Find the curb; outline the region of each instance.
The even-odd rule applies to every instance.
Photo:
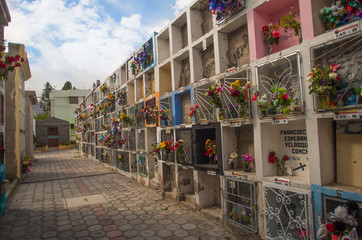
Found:
[[[9,198],[14,190],[16,186],[19,182],[19,179],[15,179],[13,182],[6,185],[6,200],[7,202]]]

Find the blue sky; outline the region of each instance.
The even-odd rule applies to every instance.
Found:
[[[40,96],[44,85],[47,81],[59,91],[68,79],[77,89],[88,89],[92,87],[92,83],[98,79],[102,81],[109,75],[139,46],[155,31],[157,32],[164,27],[193,0],[31,0],[7,0],[11,16],[11,23],[5,29],[5,38],[8,42],[12,42],[25,44],[29,59],[32,77],[26,84],[26,90],[36,90],[38,96]]]

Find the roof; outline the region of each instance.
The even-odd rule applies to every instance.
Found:
[[[25,91],[26,98],[27,97],[29,97],[30,101],[31,99],[32,105],[35,105],[37,102],[36,92],[34,91]]]
[[[36,120],[36,125],[39,126],[57,125],[69,125],[69,122],[58,118],[52,117],[44,120]]]
[[[0,3],[0,24],[4,26],[8,26],[8,24],[11,20],[11,18],[9,10],[7,4],[5,0],[1,0]]]
[[[60,97],[60,98],[69,97],[84,97],[88,95],[92,90],[82,90],[74,89],[76,90],[70,89],[68,90],[52,90],[50,94],[49,93],[49,98],[52,99]]]

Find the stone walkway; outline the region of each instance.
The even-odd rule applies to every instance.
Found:
[[[66,150],[37,154],[32,173],[28,174],[22,183],[17,186],[7,205],[6,213],[0,218],[0,239],[53,239],[149,239],[259,239],[254,235],[234,236],[226,231],[219,225],[202,217],[197,213],[181,207],[177,202],[162,198],[160,194],[153,190],[143,186],[133,180],[117,174],[101,164],[96,163],[89,159],[81,157],[73,150]],[[85,205],[71,207],[73,203]],[[71,201],[75,197],[82,198]],[[96,202],[92,202],[94,196]]]

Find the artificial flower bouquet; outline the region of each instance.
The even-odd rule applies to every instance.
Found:
[[[254,158],[249,154],[246,154],[242,155],[242,157],[244,161],[244,171],[246,172],[250,172],[252,169],[252,165],[254,161]]]
[[[209,159],[210,164],[217,164],[218,161],[217,150],[216,140],[207,139],[205,143],[205,148],[204,146],[205,152],[205,154]]]
[[[362,239],[358,235],[357,229],[358,223],[357,217],[359,208],[358,204],[354,201],[348,201],[342,206],[338,206],[333,212],[329,213],[327,218],[329,222],[325,224],[321,224],[321,225],[317,233],[317,238],[323,240],[357,240]]]
[[[100,88],[100,91],[103,93],[107,92],[108,90],[107,84],[103,84]]]
[[[158,147],[161,151],[162,149],[162,156],[163,160],[167,161],[171,161],[172,154],[173,150],[174,149],[172,145],[173,145],[172,142],[166,141],[161,142],[158,146]]]
[[[360,0],[332,0],[330,6],[323,7],[320,11],[319,15],[327,30],[331,30],[349,23],[352,22],[357,21],[362,18],[362,9]]]
[[[31,169],[33,158],[32,156],[26,156],[23,161],[22,163],[23,167],[23,170],[24,168],[26,173],[30,173],[32,169]]]
[[[122,127],[126,127],[125,128],[129,126],[132,122],[132,119],[128,116],[127,115],[127,114],[123,112],[123,114],[122,112],[120,116],[120,120],[122,123]]]
[[[279,30],[278,32],[279,27],[278,25],[274,25],[271,23],[268,25],[266,25],[262,27],[262,33],[264,38],[264,42],[267,48],[267,53],[270,54],[272,53],[272,45],[274,44],[278,45],[279,43],[280,35]]]
[[[159,143],[158,145],[155,141],[152,145],[153,153],[158,159],[161,159],[161,148],[159,147]]]
[[[249,98],[250,94],[249,93],[251,85],[251,82],[248,82],[244,85],[242,87],[239,80],[234,81],[236,82],[231,83],[229,90],[230,93],[233,98],[238,105],[239,109],[240,117],[245,117],[246,112],[247,113],[249,106]]]
[[[291,11],[287,14],[284,17],[280,18],[280,26],[284,28],[284,31],[289,30],[293,30],[296,37],[301,35],[301,22],[297,20],[296,19],[293,13],[293,7],[291,7]]]
[[[208,98],[208,101],[216,108],[222,109],[222,103],[221,96],[222,88],[220,86],[216,85],[214,86],[210,86],[206,92],[205,94]]]
[[[5,56],[5,53],[6,47],[2,45],[1,47],[0,45],[0,73],[1,79],[7,79],[8,75],[9,72],[13,72],[15,69],[16,68],[21,66],[21,65],[25,60],[20,55],[12,56]]]
[[[176,154],[177,160],[180,160],[177,162],[184,163],[185,163],[185,155],[184,142],[185,144],[184,140],[181,139],[177,141],[174,145],[174,149]]]
[[[196,117],[197,116],[197,112],[199,107],[199,104],[195,104],[195,106],[191,106],[190,109],[189,114],[188,112],[188,117],[191,118],[194,116]]]
[[[127,104],[127,94],[126,90],[122,90],[124,89],[120,90],[117,94],[117,100],[116,98],[117,103],[121,106],[123,106]]]
[[[282,155],[284,156],[280,159],[279,159],[274,151],[271,151],[269,154],[268,161],[269,163],[274,164],[275,164],[276,168],[276,175],[279,176],[284,176],[286,174],[286,170],[285,165],[286,161],[289,161],[289,157],[286,155]]]
[[[337,71],[338,71],[339,65],[332,64],[325,60],[320,64],[316,65],[308,76],[306,81],[311,83],[309,86],[309,94],[315,94],[318,99],[318,108],[326,108],[337,105],[337,101],[336,96],[337,96],[337,92],[341,85],[341,79]]]

